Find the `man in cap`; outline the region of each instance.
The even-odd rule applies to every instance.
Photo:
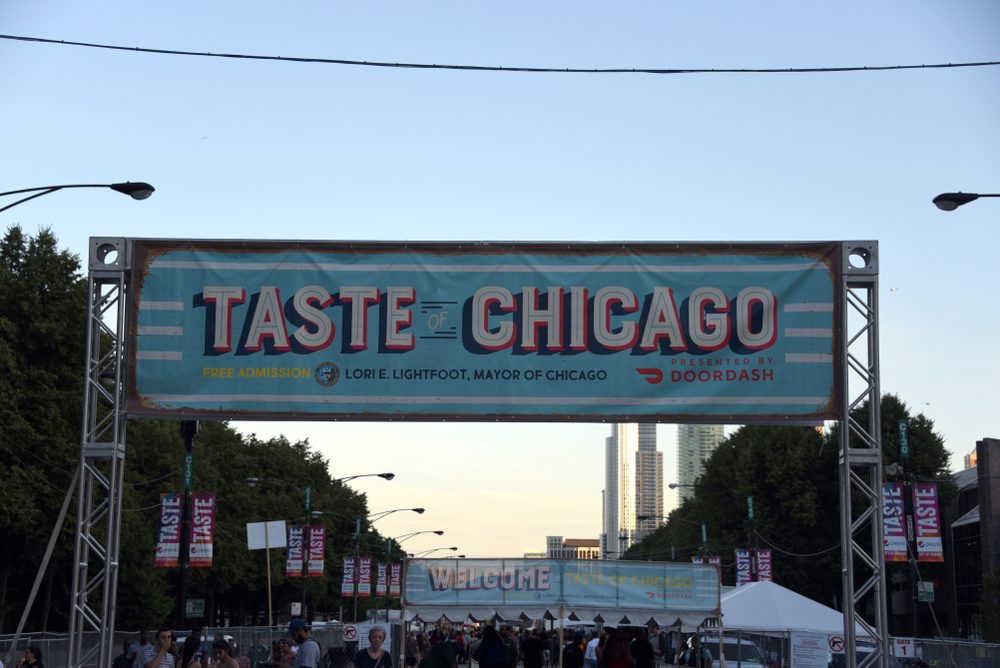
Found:
[[[318,643],[312,638],[305,621],[301,618],[296,618],[290,621],[288,630],[285,635],[290,637],[298,648],[294,661],[294,668],[317,668],[320,657],[320,648]]]
[[[583,668],[584,662],[584,653],[580,646],[583,640],[583,635],[580,633],[575,633],[572,639],[563,649],[563,668]]]

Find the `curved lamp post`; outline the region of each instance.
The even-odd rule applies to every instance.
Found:
[[[9,191],[0,193],[0,197],[5,196],[32,192],[37,193],[0,208],[0,212],[4,211],[26,201],[64,189],[73,188],[109,188],[118,192],[128,195],[137,200],[147,199],[156,189],[148,183],[140,182],[127,182],[114,184],[91,184],[69,185],[50,186]]]
[[[412,558],[422,558],[437,551],[449,550],[452,551],[456,551],[459,549],[456,547],[440,547],[427,550],[414,554],[408,555]]]
[[[707,527],[705,523],[700,523],[678,517],[674,517],[658,515],[637,515],[636,520],[661,519],[666,519],[665,525],[671,521],[677,521],[692,527],[696,533],[700,527],[700,533],[702,540],[702,548],[706,554],[708,554],[707,541]]]
[[[289,482],[279,479],[249,477],[245,481],[251,489],[259,483],[280,483],[293,488],[300,492],[304,498],[305,517],[303,527],[303,543],[301,556],[302,582],[302,608],[301,613],[302,619],[306,620],[306,596],[308,575],[305,555],[306,531],[308,531],[313,486],[307,485],[304,490]],[[395,477],[393,473],[372,473],[354,475],[326,481],[315,487],[319,488],[336,483],[341,483],[351,480],[364,477],[379,477],[390,481]]]
[[[964,193],[946,193],[939,195],[933,199],[933,203],[940,209],[944,211],[953,211],[963,205],[976,200],[982,197],[1000,197],[1000,194],[986,194]]]

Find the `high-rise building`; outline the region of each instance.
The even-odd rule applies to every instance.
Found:
[[[677,489],[681,501],[693,496],[694,489],[683,485],[692,485],[704,471],[704,462],[725,436],[723,425],[700,425],[682,424],[678,426],[677,447],[677,482],[682,486]]]
[[[656,424],[614,424],[612,430],[612,435],[606,439],[606,482],[603,496],[601,549],[606,558],[618,558],[634,543],[655,530],[659,516],[663,515],[663,475],[662,454],[656,450]],[[637,515],[651,515],[652,519],[641,521],[636,519]]]

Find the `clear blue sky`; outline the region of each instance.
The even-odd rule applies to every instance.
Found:
[[[943,191],[1000,192],[1000,67],[813,74],[536,74],[369,68],[146,54],[0,40],[0,191],[54,184],[149,181],[158,191],[144,203],[101,190],[56,193],[1,214],[4,228],[19,223],[29,234],[50,225],[63,244],[84,257],[90,236],[316,239],[567,240],[789,240],[878,239],[881,245],[882,387],[935,420],[954,455],[953,469],[981,437],[1000,435],[995,409],[1000,311],[995,305],[999,200],[981,200],[949,214],[936,210],[930,199]],[[570,68],[788,68],[901,65],[1000,61],[1000,5],[994,1],[787,2],[473,3],[199,2],[5,2],[0,7],[2,34],[160,49],[399,62]],[[389,535],[425,529],[447,530],[442,539],[414,538],[412,547],[456,546],[469,555],[519,555],[525,546],[543,547],[545,534],[595,538],[599,530],[605,426],[254,424],[252,432],[308,437],[330,457],[335,476],[394,468],[396,481],[357,481],[375,510],[421,505],[427,514],[389,517],[378,524]],[[672,464],[673,428],[660,427],[661,447]]]

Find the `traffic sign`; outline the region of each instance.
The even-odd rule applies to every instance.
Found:
[[[358,630],[356,625],[345,625],[343,628],[343,636],[345,641],[356,641],[358,638]]]
[[[918,587],[918,601],[932,603],[934,602],[934,583],[931,581],[920,581],[917,583]]]
[[[185,607],[185,618],[201,618],[204,616],[205,600],[203,599],[187,599]]]
[[[835,654],[844,654],[845,643],[843,637],[837,635],[833,635],[829,637],[829,647],[831,652]]]

